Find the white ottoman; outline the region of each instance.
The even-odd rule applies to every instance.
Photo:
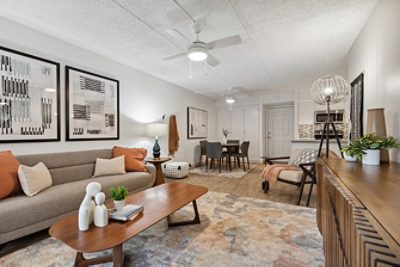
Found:
[[[178,178],[178,179],[186,177],[189,173],[189,169],[190,165],[188,162],[167,162],[162,165],[162,169],[165,177],[172,178]]]

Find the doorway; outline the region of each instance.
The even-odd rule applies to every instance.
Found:
[[[283,104],[281,105],[274,105],[266,106],[265,111],[265,125],[266,127],[264,136],[264,140],[266,145],[265,150],[267,156],[272,157],[285,156],[290,155],[291,151],[291,142],[294,137],[294,104]]]

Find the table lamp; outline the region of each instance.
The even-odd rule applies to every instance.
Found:
[[[338,103],[344,100],[346,94],[350,87],[350,86],[345,79],[338,75],[328,75],[321,78],[314,82],[311,91],[311,96],[313,100],[316,104],[323,105],[327,105],[327,113],[326,120],[324,126],[320,144],[319,148],[318,157],[320,157],[324,139],[326,139],[326,157],[328,158],[330,153],[329,152],[330,126],[333,131],[338,144],[339,150],[341,150],[341,144],[334,123],[331,119],[330,113],[331,115],[330,105]],[[340,152],[342,157],[343,159],[343,154],[344,153]]]
[[[159,144],[158,139],[161,136],[166,136],[168,132],[168,124],[160,123],[154,122],[156,123],[151,123],[147,125],[147,135],[150,136],[155,137],[155,142],[153,148],[153,155],[154,159],[159,159],[161,152],[160,154],[161,149]]]

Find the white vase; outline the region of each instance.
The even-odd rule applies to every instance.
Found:
[[[121,200],[117,201],[118,200],[114,200],[114,206],[117,211],[121,210],[123,209],[125,204],[125,200]]]
[[[370,150],[365,150],[365,153],[367,153],[363,155],[363,159],[362,161],[364,165],[380,165],[380,149],[368,149]]]
[[[346,161],[352,162],[356,162],[357,160],[358,159],[354,156],[346,155],[348,154],[344,153],[344,157]]]

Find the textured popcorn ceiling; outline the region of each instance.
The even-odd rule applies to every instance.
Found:
[[[0,0],[0,15],[20,23],[55,36],[193,91],[218,98],[229,86],[238,86],[251,90],[292,90],[302,85],[309,85],[322,74],[329,73],[345,72],[347,54],[351,46],[376,4],[377,0],[178,0],[194,18],[206,16],[207,24],[199,39],[207,42],[239,33],[244,43],[232,47],[211,51],[221,64],[208,70],[205,77],[204,65],[197,63],[192,65],[193,78],[189,79],[189,63],[186,57],[171,61],[162,61],[163,58],[183,51],[187,44],[173,38],[164,31],[168,28],[175,28],[191,39],[195,39],[190,22],[175,6],[170,0],[17,0]]]

